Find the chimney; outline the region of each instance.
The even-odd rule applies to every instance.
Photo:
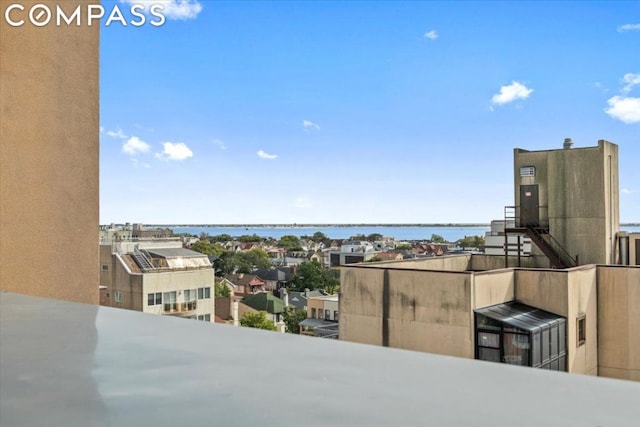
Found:
[[[310,289],[309,288],[305,288],[304,291],[304,296],[307,297],[308,297],[308,295],[310,291]]]
[[[565,138],[564,141],[563,145],[563,149],[567,150],[572,148],[573,143],[571,138]]]

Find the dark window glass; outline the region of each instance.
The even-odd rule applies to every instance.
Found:
[[[529,359],[529,350],[530,346],[529,341],[529,337],[526,335],[505,333],[503,336],[503,343],[504,363],[526,366],[530,366]]]
[[[498,321],[482,315],[477,315],[477,319],[478,329],[484,329],[495,330],[499,331],[501,328],[502,323]]]
[[[204,289],[204,298],[206,299],[210,299],[210,292],[211,288],[209,287],[205,288]]]
[[[311,310],[311,318],[316,318],[316,310],[317,309],[313,308]]]
[[[550,354],[551,358],[553,358],[557,357],[558,353],[558,334],[557,325],[554,325],[550,330]]]
[[[544,329],[542,332],[541,348],[542,350],[542,362],[544,363],[548,362],[549,358],[550,358],[549,349],[549,338],[550,334],[549,333],[549,329]]]
[[[330,320],[330,310],[325,310],[325,318],[326,320]]]
[[[485,348],[481,347],[477,350],[479,350],[479,359],[482,360],[496,362],[501,362],[500,357],[500,353],[499,349],[497,349]]]
[[[566,349],[566,339],[565,332],[566,324],[564,321],[560,322],[558,326],[559,344],[559,351],[558,349],[559,354],[565,353]]]
[[[197,298],[199,299],[203,299],[204,297],[204,289],[202,288],[198,288],[198,293]]]
[[[499,348],[499,334],[484,332],[478,332],[478,346],[483,347]]]
[[[559,363],[558,370],[561,371],[566,371],[566,360],[565,356],[561,356],[558,361]]]
[[[540,364],[541,360],[540,361],[541,349],[540,336],[540,332],[537,332],[533,334],[532,357],[532,366],[536,366]]]
[[[157,305],[161,305],[162,303],[162,293],[156,293],[155,296],[155,304]]]
[[[205,316],[204,314],[204,319],[205,321],[210,322],[211,318],[211,315],[210,314],[206,314]]]
[[[149,293],[148,296],[148,306],[153,306],[155,302],[155,297],[153,293]]]

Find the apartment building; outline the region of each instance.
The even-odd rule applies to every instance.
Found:
[[[100,280],[103,305],[139,311],[148,313],[181,317],[211,322],[215,322],[214,280],[214,271],[207,255],[183,248],[179,241],[136,241],[104,243],[100,245]]]

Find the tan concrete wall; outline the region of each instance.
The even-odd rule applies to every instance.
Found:
[[[476,309],[512,301],[515,299],[515,273],[513,269],[500,270],[487,272],[475,273],[474,277],[473,298],[473,309]]]
[[[569,372],[593,375],[598,375],[598,326],[597,303],[597,271],[595,265],[570,270],[568,277],[568,292],[567,331],[567,367]],[[583,345],[578,345],[577,332],[577,318],[585,314],[586,328],[586,339]]]
[[[505,259],[504,255],[472,255],[471,257],[469,270],[478,271],[485,271],[501,269],[505,268]],[[537,266],[533,257],[521,256],[520,259],[520,267],[534,267]],[[518,256],[508,256],[508,267],[518,267]]]
[[[599,266],[597,272],[598,284],[597,288],[598,298],[598,338],[599,342],[598,357],[598,371],[600,376],[640,381],[640,267],[629,267]]]
[[[0,6],[0,167],[0,290],[95,304],[99,303],[98,204],[99,73],[99,37],[100,25],[59,27],[52,25],[36,27],[28,23],[20,27],[11,27],[4,20],[5,7],[16,2],[1,0]],[[24,0],[19,3],[28,8],[37,3],[59,4],[69,12],[84,1],[68,1],[64,2]]]
[[[453,255],[429,258],[398,261],[387,261],[372,263],[368,263],[362,264],[362,266],[374,268],[414,269],[423,270],[452,271],[465,271],[469,269],[469,263],[471,255]]]
[[[472,273],[428,272],[398,269],[389,269],[385,280],[385,271],[379,269],[342,267],[341,283],[340,339],[388,346],[398,348],[473,358],[473,313],[471,307]]]
[[[339,337],[343,340],[378,345],[382,345],[382,334],[383,292],[384,270],[380,268],[342,267],[341,272]]]
[[[566,317],[568,312],[568,273],[564,270],[525,270],[515,269],[515,298],[521,303],[542,309],[558,315]]]

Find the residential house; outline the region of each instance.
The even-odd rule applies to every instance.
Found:
[[[234,295],[238,296],[249,295],[264,292],[266,291],[265,282],[257,276],[253,274],[237,273],[239,274],[230,274],[225,276],[226,281],[232,285]]]
[[[264,281],[266,291],[276,291],[284,287],[291,278],[295,271],[295,266],[290,267],[279,267],[268,269],[258,269],[253,271],[252,274]]]
[[[255,310],[267,312],[269,318],[276,324],[280,322],[282,313],[284,313],[285,307],[284,301],[270,293],[266,292],[262,292],[254,295],[250,295],[243,298],[241,302],[245,305]]]

